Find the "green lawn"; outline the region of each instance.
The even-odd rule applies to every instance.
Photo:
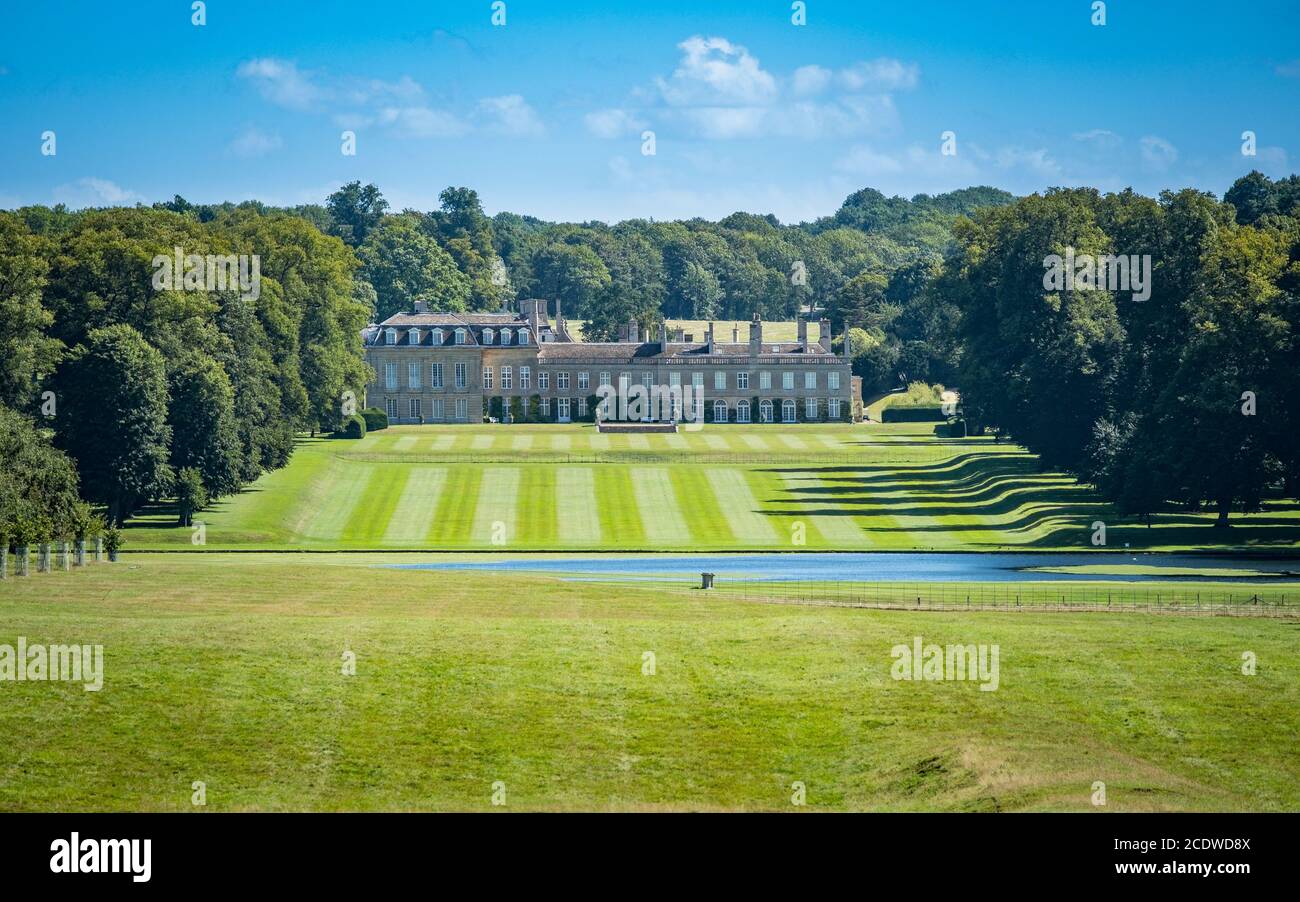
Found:
[[[696,433],[600,436],[590,425],[393,427],[358,441],[303,439],[290,465],[201,513],[206,549],[420,550],[903,550],[1091,549],[1092,522],[1107,522],[1109,548],[1295,550],[1300,544],[1300,504],[1273,501],[1263,513],[1234,517],[1232,530],[1214,531],[1212,514],[1165,513],[1152,529],[1116,518],[1088,489],[1059,474],[1039,472],[1035,456],[988,438],[936,438],[931,424],[706,426]],[[174,526],[174,513],[160,507],[133,521],[127,537],[131,549],[191,548],[197,535]]]
[[[0,582],[0,643],[101,643],[105,649],[104,687],[96,693],[66,683],[0,682],[0,810],[189,810],[193,781],[207,784],[207,810],[491,810],[492,786],[502,781],[509,810],[789,810],[793,782],[807,785],[807,810],[1090,810],[1094,780],[1107,783],[1107,810],[1299,810],[1300,806],[1300,673],[1295,621],[1134,614],[916,613],[771,604],[669,587],[622,587],[498,573],[403,571],[374,567],[403,555],[131,555],[121,563]],[[1000,688],[984,693],[973,683],[894,681],[890,649],[917,636],[938,644],[998,644]],[[356,676],[340,673],[344,649],[356,653]],[[1258,656],[1256,676],[1240,672],[1246,651]],[[644,652],[655,654],[655,674],[643,675]]]

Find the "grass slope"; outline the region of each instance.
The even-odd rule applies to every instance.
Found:
[[[1213,514],[1162,513],[1152,529],[1119,519],[1085,487],[1060,474],[1039,472],[1036,456],[989,438],[936,438],[930,424],[708,426],[701,431],[666,435],[597,434],[591,426],[527,426],[394,427],[357,441],[302,439],[290,465],[201,513],[209,549],[424,549],[863,550],[1091,549],[1092,522],[1107,522],[1110,549],[1295,549],[1300,546],[1300,504],[1272,501],[1263,513],[1235,517],[1228,532],[1211,529]],[[173,512],[159,507],[133,522],[128,538],[130,549],[192,548],[190,530],[175,528]]]
[[[440,573],[376,569],[380,556],[340,555],[132,555],[121,563],[0,583],[0,643],[103,643],[105,684],[97,694],[63,682],[0,684],[0,810],[190,810],[191,781],[207,783],[208,810],[489,810],[493,782],[505,782],[508,809],[689,810],[746,809],[790,810],[791,783],[806,783],[808,810],[1090,810],[1093,781],[1106,781],[1108,810],[1300,810],[1300,671],[1294,623],[1251,619],[1099,614],[923,614],[761,604],[657,587],[625,587],[488,573]],[[984,693],[971,683],[894,681],[890,648],[919,635],[934,643],[998,643],[1001,687]],[[1239,662],[1246,649],[1258,655],[1258,675],[1242,676]],[[358,656],[355,677],[340,673],[345,648]],[[655,654],[655,674],[643,675],[644,652]]]

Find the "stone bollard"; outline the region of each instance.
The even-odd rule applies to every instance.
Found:
[[[701,589],[712,589],[714,580],[715,574],[707,572],[701,572]]]
[[[58,554],[58,563],[59,569],[65,572],[69,570],[71,565],[68,544],[66,541],[60,541],[57,546]]]
[[[86,541],[83,539],[78,539],[75,545],[74,560],[74,566],[79,567],[83,567],[86,562]]]
[[[41,573],[49,572],[50,568],[50,544],[42,542],[38,544],[37,557],[37,570]]]
[[[16,560],[15,573],[19,576],[28,576],[28,570],[29,547],[25,545],[18,545],[16,548]]]
[[[95,540],[94,553],[94,562],[102,562],[103,546],[103,540],[101,536],[97,536]]]

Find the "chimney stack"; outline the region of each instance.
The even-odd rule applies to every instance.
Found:
[[[801,316],[797,316],[797,340],[800,346],[806,349],[808,342],[807,320]]]
[[[732,335],[732,344],[739,344],[739,329],[738,325],[733,324]]]
[[[665,320],[662,320],[659,326],[659,349],[660,353],[665,353],[668,340],[668,328]]]
[[[819,328],[820,332],[819,339],[819,343],[824,350],[829,353],[832,347],[832,337],[830,320],[822,318],[819,323]]]
[[[708,325],[706,336],[706,353],[710,354],[714,354],[714,324],[711,320]]]
[[[416,300],[414,303],[414,313],[419,314],[427,313],[428,311],[427,303],[422,300]]]
[[[751,358],[756,358],[761,354],[762,348],[762,323],[760,315],[755,313],[750,324],[749,337],[749,353]]]

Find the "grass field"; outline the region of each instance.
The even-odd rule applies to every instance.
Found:
[[[290,465],[201,513],[206,549],[417,550],[902,550],[1091,549],[1092,522],[1108,523],[1107,548],[1293,550],[1300,546],[1300,504],[1274,501],[1263,513],[1235,517],[1228,532],[1211,529],[1213,514],[1166,513],[1152,529],[1114,517],[1108,507],[1065,475],[1039,472],[1035,456],[990,438],[938,439],[930,424],[707,426],[698,432],[654,435],[598,434],[589,425],[394,427],[359,440],[303,439]],[[194,548],[192,531],[174,527],[174,513],[162,507],[132,521],[127,549]]]
[[[374,567],[404,555],[135,554],[116,564],[0,582],[0,643],[102,643],[105,683],[99,693],[61,682],[0,683],[0,810],[191,810],[192,782],[206,783],[207,810],[490,810],[494,782],[506,784],[506,810],[1092,810],[1093,781],[1106,782],[1107,810],[1300,810],[1300,672],[1295,621],[1126,614],[919,613],[776,605],[660,587],[622,587],[498,573],[404,571]],[[920,635],[926,642],[999,645],[1000,687],[988,693],[968,682],[911,682],[891,680],[891,647]],[[807,786],[807,809],[790,805],[795,780]],[[340,672],[344,649],[356,653],[356,675]],[[1245,650],[1258,656],[1255,676],[1240,672]],[[653,675],[643,673],[646,651],[656,656]]]

